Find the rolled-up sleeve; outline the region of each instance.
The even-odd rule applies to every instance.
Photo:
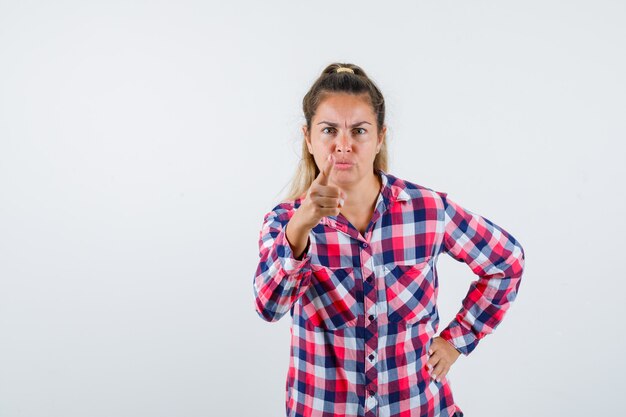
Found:
[[[295,258],[285,232],[285,228],[294,211],[288,207],[280,205],[269,213],[265,215],[259,238],[259,262],[253,282],[255,305],[256,310],[260,317],[271,322],[279,320],[285,313],[289,311],[298,298],[307,290],[311,279],[310,256],[310,240],[300,261]]]
[[[441,193],[445,209],[445,230],[442,245],[442,252],[446,253],[458,261],[466,263],[478,278],[470,284],[469,290],[462,302],[462,307],[447,327],[439,335],[466,356],[475,349],[480,339],[494,331],[502,320],[506,312],[517,295],[524,267],[525,257],[524,250],[519,242],[509,233],[486,218],[467,210],[448,198],[445,193]]]

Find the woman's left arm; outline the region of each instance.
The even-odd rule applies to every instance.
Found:
[[[469,290],[462,302],[462,307],[447,327],[441,331],[439,337],[445,340],[466,356],[475,349],[480,339],[492,332],[499,325],[510,305],[516,298],[524,267],[525,257],[524,250],[518,241],[509,233],[486,218],[465,209],[447,197],[447,193],[440,193],[445,209],[445,229],[442,250],[457,260],[467,264],[478,278],[470,284]]]

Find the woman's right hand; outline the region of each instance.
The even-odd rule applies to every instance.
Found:
[[[336,186],[328,184],[330,175],[334,167],[335,159],[334,154],[330,154],[324,166],[309,188],[304,200],[294,215],[299,214],[299,220],[302,224],[311,229],[317,225],[323,217],[330,216],[335,216],[339,214],[347,196],[343,190]]]

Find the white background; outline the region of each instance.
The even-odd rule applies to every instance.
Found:
[[[469,357],[460,356],[448,375],[456,401],[468,417],[616,416],[622,413],[625,331],[624,283],[626,92],[626,4],[622,1],[423,1],[419,2],[329,1],[212,2],[202,1],[0,1],[0,417],[283,416],[285,411],[285,383],[289,351],[289,315],[270,325],[254,312],[252,279],[258,262],[258,236],[263,216],[283,197],[299,158],[302,97],[325,66],[336,61],[361,65],[386,95],[391,174],[449,194],[451,199],[501,225],[521,242],[526,252],[526,267],[518,297],[495,332],[483,340]],[[466,265],[444,256],[439,263],[441,330],[452,319],[474,276]]]

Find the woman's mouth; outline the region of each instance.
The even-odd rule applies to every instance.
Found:
[[[335,162],[334,167],[336,169],[341,170],[345,170],[350,169],[353,165],[352,163],[346,162]]]

